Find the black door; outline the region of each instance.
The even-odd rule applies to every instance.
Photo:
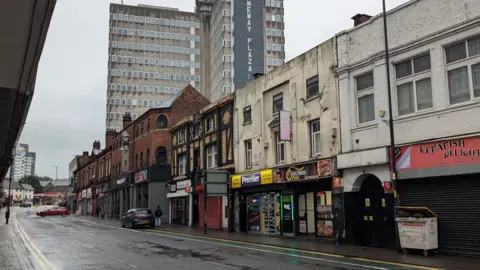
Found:
[[[197,226],[199,222],[199,195],[197,194],[193,194],[192,199],[193,199],[192,219],[192,226]]]
[[[361,226],[363,234],[361,241],[363,245],[374,247],[390,247],[395,238],[393,210],[393,196],[386,196],[381,181],[373,175],[368,175],[362,183],[360,191],[360,196],[362,200],[361,204],[363,212],[362,224]]]
[[[243,232],[247,232],[247,209],[246,200],[246,196],[242,195],[240,195],[240,210],[239,212],[240,216],[239,220],[240,224],[240,231]]]

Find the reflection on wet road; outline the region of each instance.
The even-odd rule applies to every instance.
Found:
[[[267,247],[243,245],[199,238],[167,234],[152,230],[138,230],[124,229],[114,226],[108,226],[70,217],[38,217],[34,214],[37,209],[16,209],[14,219],[18,224],[25,241],[31,243],[33,252],[31,260],[37,269],[187,269],[234,269],[249,270],[286,269],[290,270],[309,269],[394,269],[390,266],[337,258],[317,256],[293,251],[283,251]]]

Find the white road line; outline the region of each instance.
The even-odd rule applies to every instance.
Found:
[[[320,261],[333,263],[346,265],[365,268],[381,270],[387,270],[388,268],[379,267],[359,264],[352,263],[333,260],[320,258],[301,255],[284,253],[275,251],[266,250],[250,247],[246,247],[233,245],[224,243],[220,243],[211,241],[185,237],[168,235],[159,233],[146,232],[144,233],[155,235],[159,235],[167,237],[172,238],[187,240],[205,243],[214,244],[231,247],[240,249],[244,249],[261,252],[274,254],[294,257],[306,259]]]

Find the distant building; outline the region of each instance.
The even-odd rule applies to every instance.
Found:
[[[236,89],[243,88],[249,81],[253,80],[256,73],[266,73],[283,64],[285,60],[285,42],[284,29],[285,29],[283,0],[268,0],[262,1],[240,0],[231,1],[217,0],[196,0],[196,9],[200,22],[200,37],[201,79],[199,91],[207,98],[212,101],[218,100],[223,96],[230,94]]]
[[[34,192],[34,188],[31,186],[27,184],[19,184],[18,182],[12,181],[12,184],[10,192],[11,197],[13,202],[20,202],[26,200],[32,200],[33,198]],[[3,186],[4,188],[3,193],[1,197],[5,200],[8,196],[9,192],[9,180],[4,180],[3,182]]]
[[[10,177],[10,171],[13,166],[13,180],[18,181],[24,177],[31,175],[35,175],[36,152],[29,152],[29,145],[20,143],[17,147],[15,155],[15,160],[11,167],[7,173],[7,177]]]
[[[106,129],[123,130],[123,115],[128,111],[134,120],[150,109],[175,95],[188,84],[198,88],[200,83],[200,52],[199,45],[200,37],[198,33],[200,26],[194,13],[181,11],[177,9],[144,5],[132,6],[111,3],[110,6],[108,62],[108,83],[106,113]]]

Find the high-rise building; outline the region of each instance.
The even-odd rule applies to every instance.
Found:
[[[133,6],[118,4],[110,4],[109,36],[108,85],[106,111],[106,127],[115,129],[118,131],[122,129],[122,115],[129,111],[134,120],[147,110],[172,97],[189,83],[198,90],[200,86],[200,40],[199,31],[200,25],[195,13],[182,11],[170,8],[143,5]]]
[[[201,93],[211,100],[215,100],[240,88],[253,79],[255,74],[267,73],[274,68],[283,64],[285,59],[284,16],[283,0],[196,0],[196,12],[200,19],[201,61],[202,78],[201,85]]]
[[[13,180],[18,181],[26,176],[35,175],[36,152],[29,152],[29,144],[18,144],[16,149],[14,162],[8,171],[6,177],[10,178],[10,172],[13,167]]]

